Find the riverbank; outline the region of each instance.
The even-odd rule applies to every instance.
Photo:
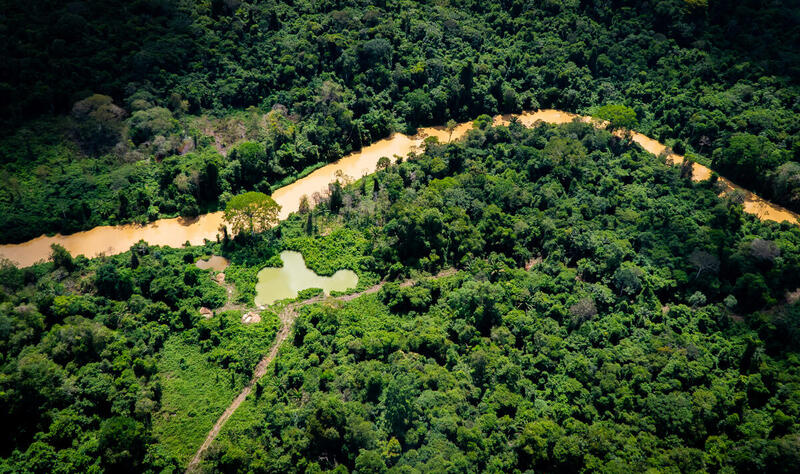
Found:
[[[136,242],[143,240],[150,244],[177,247],[185,244],[200,245],[206,240],[215,240],[223,224],[223,212],[214,212],[191,219],[181,218],[161,219],[145,225],[128,224],[115,226],[102,226],[68,235],[41,236],[23,243],[0,245],[0,257],[7,258],[23,268],[50,257],[52,244],[60,244],[73,255],[84,255],[89,258],[126,252]],[[452,132],[441,126],[420,128],[415,136],[397,133],[322,167],[286,186],[275,191],[272,197],[282,208],[279,216],[282,220],[298,210],[300,198],[304,195],[311,197],[315,192],[324,192],[329,184],[342,175],[357,178],[375,171],[378,161],[382,157],[404,156],[420,149],[425,138],[433,136],[444,142],[461,139],[472,127],[472,122],[465,122],[457,125]],[[800,215],[768,201],[720,176],[723,189],[721,195],[738,189],[744,197],[744,211],[764,220],[787,221],[800,226]],[[605,128],[605,123],[588,117],[551,109],[543,109],[517,115],[499,115],[494,117],[494,125],[507,125],[514,116],[527,128],[541,121],[552,124],[565,124],[577,119]],[[665,145],[638,132],[629,132],[629,137],[647,151],[657,156],[665,152],[670,163],[680,165],[685,157],[670,152]],[[711,176],[711,169],[698,163],[693,163],[692,180],[701,181]]]

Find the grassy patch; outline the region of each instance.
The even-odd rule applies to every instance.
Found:
[[[210,363],[197,345],[186,341],[181,335],[175,335],[167,340],[161,353],[158,365],[163,390],[162,401],[162,409],[153,417],[153,434],[169,454],[175,456],[184,466],[200,445],[218,417],[236,395],[240,388],[234,377],[234,371],[220,368],[217,364]]]
[[[251,372],[260,358],[267,353],[272,344],[279,324],[277,316],[270,312],[263,312],[261,324],[244,325],[239,322],[240,312],[232,311],[201,323],[201,341],[197,342],[188,334],[171,336],[166,342],[160,354],[158,365],[163,393],[161,411],[154,416],[153,427],[154,436],[170,455],[174,456],[184,465],[190,460],[219,416],[235,397],[250,378]]]
[[[293,183],[298,180],[303,178],[307,176],[318,169],[319,169],[328,164],[329,163],[324,162],[320,162],[309,166],[305,168],[299,172],[293,175],[287,176],[280,181],[274,184],[270,188],[270,192],[273,193],[279,189]]]

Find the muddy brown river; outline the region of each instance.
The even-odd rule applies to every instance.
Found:
[[[73,255],[84,255],[89,258],[126,252],[136,241],[143,240],[152,245],[181,246],[188,241],[192,245],[202,245],[206,239],[215,240],[223,224],[222,212],[214,212],[191,219],[177,218],[157,220],[144,226],[132,224],[112,226],[102,226],[68,235],[57,234],[51,237],[44,235],[23,243],[0,245],[0,257],[4,257],[23,267],[49,258],[51,244],[57,243],[64,247]],[[338,171],[355,179],[374,171],[379,159],[385,155],[394,161],[394,155],[403,156],[420,148],[425,137],[435,136],[442,142],[462,138],[472,127],[472,121],[458,124],[451,135],[444,127],[420,128],[417,135],[413,136],[398,133],[379,141],[315,171],[306,177],[277,190],[272,196],[282,207],[280,218],[284,219],[291,213],[297,211],[301,196],[323,191],[336,179]],[[800,216],[782,207],[765,200],[724,178],[719,179],[726,186],[722,194],[738,188],[744,193],[744,210],[762,219],[778,221],[786,220],[800,226]],[[522,124],[529,127],[540,121],[556,124],[567,123],[577,118],[600,127],[605,126],[601,121],[557,110],[546,109],[533,112],[525,112],[516,116]],[[666,151],[666,147],[659,142],[637,132],[632,132],[631,138],[649,152],[658,155]],[[695,163],[693,167],[693,180],[698,181],[708,178],[711,171],[705,166]],[[494,116],[494,124],[508,124],[512,115]],[[680,164],[684,157],[670,153],[668,160],[674,164]]]

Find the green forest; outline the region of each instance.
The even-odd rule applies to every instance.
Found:
[[[48,260],[22,268],[0,257],[0,450],[0,473],[287,473],[531,473],[535,472],[800,473],[800,226],[745,213],[740,192],[722,194],[721,176],[795,212],[800,210],[800,4],[793,0],[602,0],[402,1],[111,0],[0,2],[0,243],[19,243],[38,236],[222,210],[232,229],[201,245],[157,246],[141,240],[124,253],[88,259],[53,244]],[[472,122],[464,138],[447,143],[430,136],[418,151],[380,163],[361,178],[343,176],[282,221],[272,192],[395,132],[414,134],[419,127]],[[266,306],[255,303],[261,269],[282,266],[281,251],[299,251],[307,268],[324,277],[346,269],[357,274],[357,285],[343,292],[309,288]],[[659,140],[688,159],[682,167],[645,151],[628,136],[581,122],[494,125],[491,116],[547,108],[594,116]],[[713,168],[709,179],[692,181],[690,160]],[[226,258],[224,269],[199,268],[212,255]]]
[[[138,244],[125,254],[97,259],[73,258],[55,246],[51,262],[23,269],[2,266],[3,417],[18,429],[4,431],[2,472],[177,471],[185,465],[222,409],[244,383],[276,330],[274,311],[265,311],[260,325],[242,325],[239,310],[224,311],[208,320],[199,315],[198,307],[222,307],[226,292],[192,262],[213,252],[232,259],[225,274],[245,301],[252,298],[253,275],[282,249],[300,250],[318,274],[345,267],[359,272],[361,288],[382,278],[388,281],[379,292],[344,303],[320,303],[303,307],[291,335],[264,377],[209,450],[202,467],[213,472],[430,472],[621,471],[796,472],[800,465],[800,303],[800,228],[746,216],[737,202],[716,197],[714,178],[694,185],[674,167],[592,125],[489,127],[485,123],[460,142],[444,145],[430,139],[424,152],[344,187],[338,196],[265,232],[178,250]],[[458,272],[441,278],[425,277],[451,267]],[[412,287],[393,283],[413,278]]]
[[[0,82],[0,242],[20,242],[47,232],[69,233],[104,224],[150,221],[163,216],[191,216],[223,206],[231,196],[250,189],[267,193],[316,167],[396,131],[414,131],[418,125],[473,120],[481,113],[493,114],[552,107],[580,113],[610,103],[626,105],[637,113],[637,129],[708,165],[739,184],[794,211],[800,211],[800,56],[800,4],[796,1],[623,0],[366,2],[342,1],[143,0],[75,2],[2,0],[3,19]]]

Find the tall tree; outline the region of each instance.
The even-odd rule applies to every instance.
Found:
[[[633,109],[622,105],[614,104],[609,104],[598,108],[595,113],[594,116],[603,120],[608,120],[610,129],[631,129],[637,126],[638,124],[636,113]]]
[[[250,234],[263,231],[278,223],[278,217],[281,207],[270,197],[265,194],[258,192],[248,192],[233,197],[227,204],[224,214],[224,220],[230,224],[234,233],[246,232]]]

